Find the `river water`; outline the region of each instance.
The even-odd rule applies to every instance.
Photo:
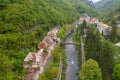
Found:
[[[79,72],[78,61],[78,55],[77,50],[76,50],[74,45],[68,45],[70,44],[67,45],[66,43],[65,47],[65,51],[67,59],[66,58],[67,66],[66,73],[65,80],[78,80],[77,72],[78,73]],[[65,41],[68,42],[73,42],[72,37],[74,35],[71,35],[67,37]]]

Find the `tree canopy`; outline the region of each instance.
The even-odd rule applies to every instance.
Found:
[[[98,64],[95,60],[91,59],[88,60],[84,63],[82,64],[81,69],[79,73],[79,76],[80,80],[102,80],[102,76],[101,69],[100,69]]]

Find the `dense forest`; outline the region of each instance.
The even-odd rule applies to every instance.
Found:
[[[27,71],[23,70],[22,64],[23,60],[29,51],[36,51],[36,47],[38,43],[39,43],[49,30],[58,25],[63,25],[66,23],[70,23],[77,19],[83,13],[87,13],[92,16],[97,16],[99,13],[95,10],[92,9],[88,6],[80,2],[76,2],[73,4],[69,3],[69,0],[68,1],[62,0],[0,0],[0,65],[0,80],[21,80],[23,76],[26,72]]]
[[[114,9],[118,7],[119,7],[120,1],[120,0],[102,0],[99,2],[95,3],[95,7],[99,10],[106,13],[109,12]]]

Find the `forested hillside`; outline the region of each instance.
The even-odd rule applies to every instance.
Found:
[[[98,12],[97,10],[90,7],[89,2],[90,4],[89,0],[64,0],[65,2],[71,5],[80,13],[86,13],[90,15],[91,16],[100,16],[99,10]]]
[[[117,20],[115,21],[120,20],[120,6],[117,7],[109,12],[105,14],[104,15],[103,21],[107,23],[108,23],[112,20]],[[114,13],[113,14],[113,12],[114,12]]]
[[[95,7],[98,8],[96,9],[106,13],[111,11],[112,10],[117,8],[118,6],[119,8],[120,0],[102,0],[99,2],[95,3]]]
[[[101,1],[95,4],[97,9],[100,11],[104,13],[104,18],[103,19],[105,23],[109,23],[110,21],[114,19],[115,20],[120,20],[120,13],[119,15],[120,11],[120,7],[119,3],[120,5],[120,0],[101,0]]]
[[[21,80],[23,75],[27,72],[24,69],[23,71],[22,62],[23,60],[29,51],[33,51],[37,50],[35,48],[37,45],[42,39],[45,34],[46,36],[47,31],[58,25],[62,25],[66,23],[70,23],[77,19],[80,15],[82,13],[87,13],[92,16],[92,15],[96,16],[98,15],[97,11],[91,9],[90,7],[86,6],[80,2],[76,4],[72,5],[68,3],[63,0],[0,0],[0,65],[0,80]]]

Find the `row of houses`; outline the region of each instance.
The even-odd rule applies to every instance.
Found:
[[[23,63],[23,67],[29,72],[24,76],[24,80],[37,80],[39,76],[39,74],[41,74],[44,70],[44,69],[47,64],[48,60],[51,56],[51,53],[54,49],[55,45],[56,45],[60,42],[60,38],[57,37],[57,33],[58,33],[61,27],[59,26],[56,27],[48,32],[47,35],[48,36],[45,36],[43,40],[38,44],[38,47],[37,52],[29,52],[27,56],[25,58]]]
[[[79,24],[81,24],[83,21],[84,20],[89,24],[95,24],[96,28],[100,33],[100,34],[105,35],[109,34],[111,30],[111,26],[109,26],[101,22],[99,22],[99,19],[95,17],[91,18],[86,14],[84,14],[79,18],[78,23]],[[77,27],[77,26],[76,25],[76,27]]]

